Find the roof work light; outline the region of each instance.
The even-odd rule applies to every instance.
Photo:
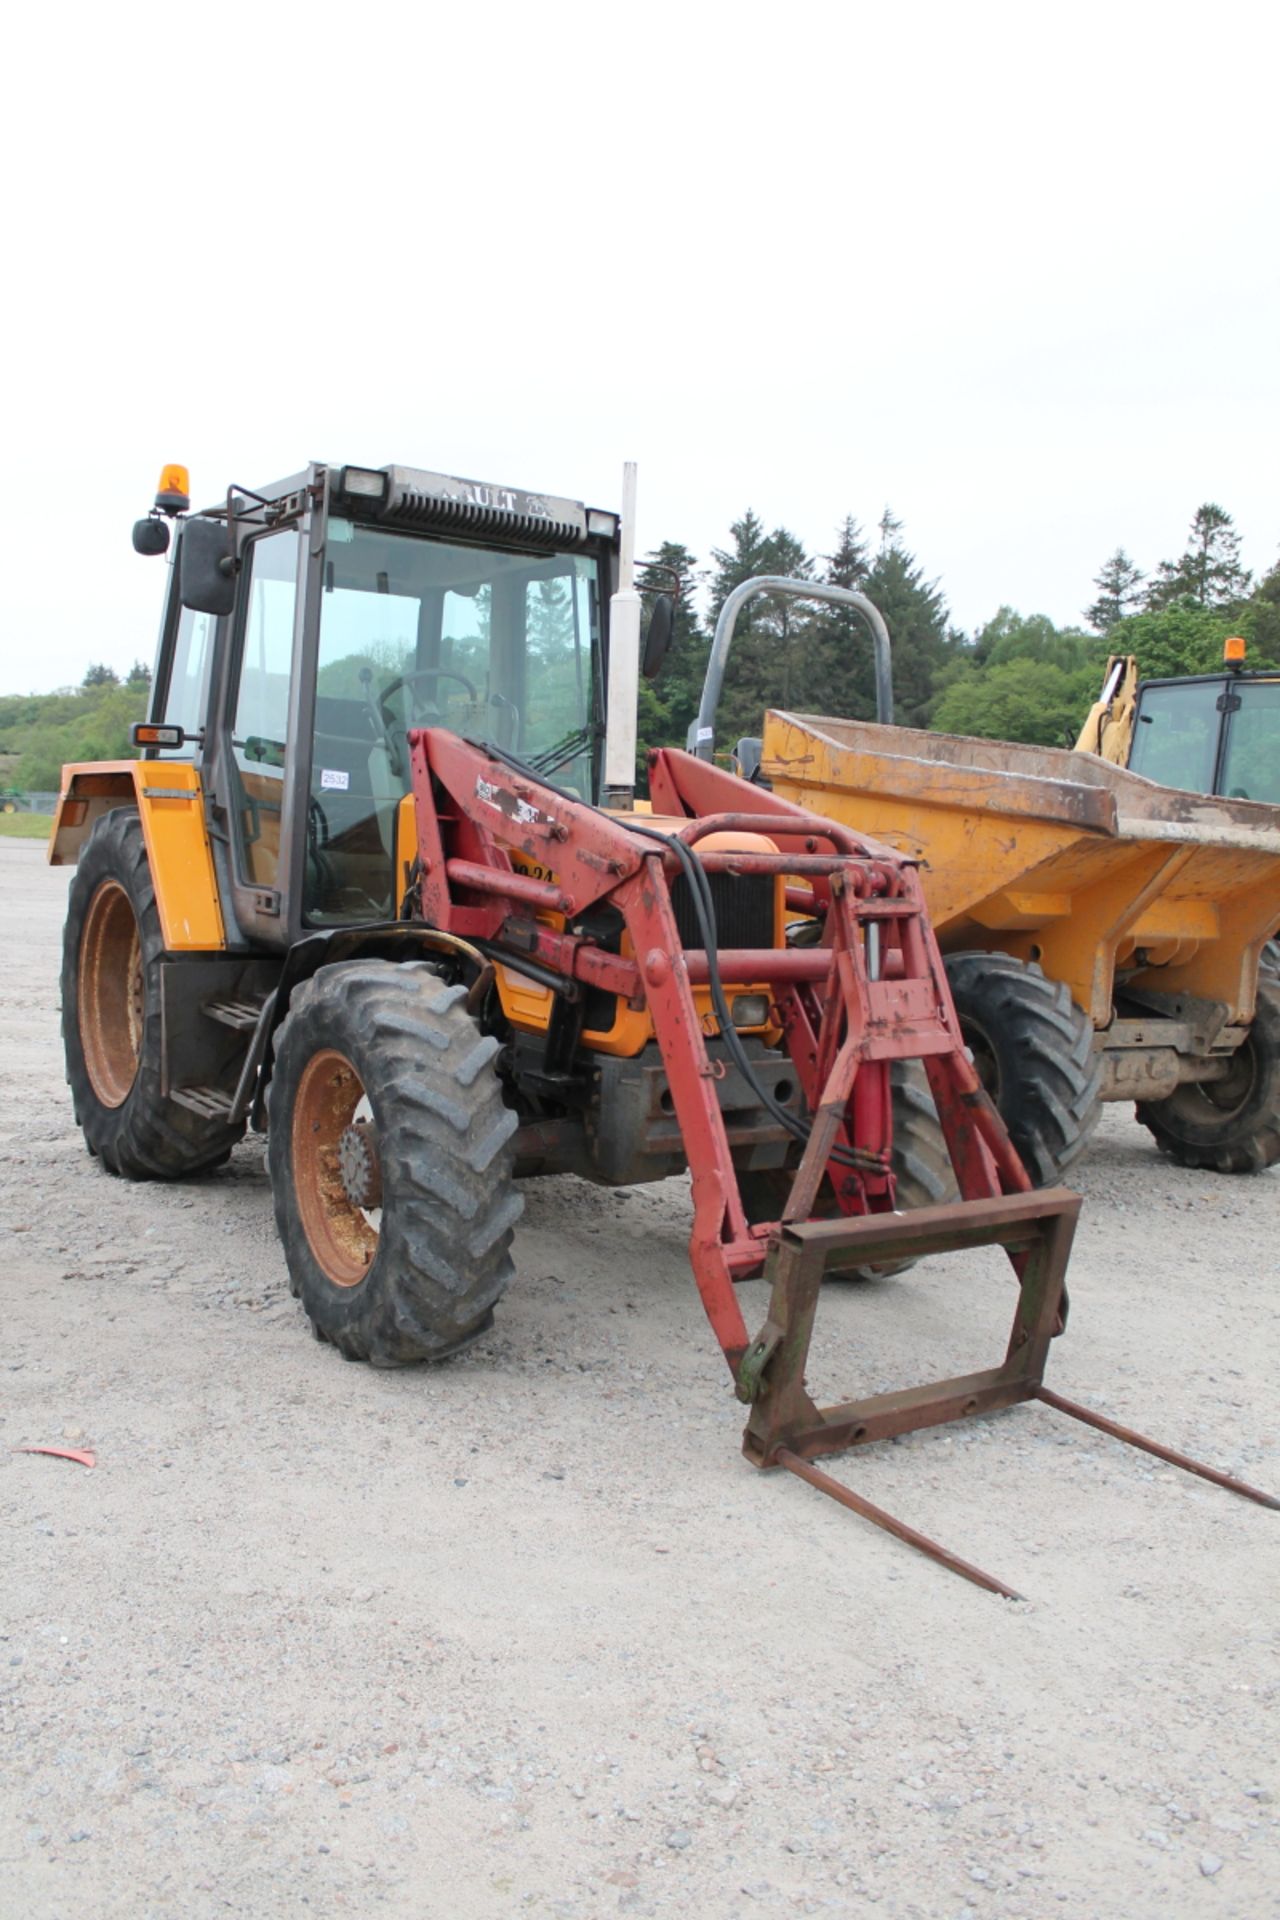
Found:
[[[170,463],[163,466],[155,502],[156,508],[170,517],[187,512],[190,506],[190,487],[188,470],[184,465]]]

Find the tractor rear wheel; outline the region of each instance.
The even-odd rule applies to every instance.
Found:
[[[946,1202],[959,1196],[946,1142],[920,1060],[897,1060],[891,1066],[893,1139],[892,1162],[895,1176],[897,1208],[902,1211]],[[738,1185],[751,1224],[778,1219],[788,1199],[795,1168],[741,1174]],[[907,1271],[916,1262],[907,1259],[890,1264],[847,1271],[840,1278],[886,1278]],[[825,1182],[818,1196],[818,1217],[834,1217],[838,1210]]]
[[[135,809],[120,807],[103,816],[93,828],[69,888],[61,978],[62,1022],[67,1076],[76,1117],[89,1149],[110,1173],[137,1180],[198,1175],[224,1163],[245,1128],[190,1112],[163,1092],[160,975],[164,944],[140,816]]]
[[[1227,1173],[1256,1173],[1280,1161],[1280,981],[1264,975],[1259,979],[1254,1020],[1243,1044],[1231,1058],[1228,1076],[1218,1081],[1184,1084],[1162,1101],[1137,1104],[1136,1117],[1153,1135],[1160,1150],[1183,1166]]]
[[[466,988],[448,985],[429,964],[360,960],[325,968],[295,991],[277,1040],[268,1098],[268,1159],[276,1221],[292,1284],[319,1337],[334,1344],[347,1358],[385,1367],[446,1358],[490,1327],[493,1307],[514,1276],[509,1244],[523,1203],[513,1184],[515,1113],[505,1105],[494,1064],[498,1040],[482,1034],[466,1006]]]
[[[1031,1179],[1038,1188],[1053,1185],[1081,1154],[1101,1112],[1101,1060],[1094,1052],[1092,1026],[1063,983],[1049,980],[1038,966],[1005,953],[980,951],[949,954],[944,962],[963,1037],[981,1081],[997,1107]]]

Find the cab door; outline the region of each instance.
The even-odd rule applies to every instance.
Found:
[[[236,920],[251,940],[275,946],[288,943],[287,915],[281,910],[288,881],[290,838],[297,832],[296,807],[290,804],[298,742],[295,662],[299,656],[301,581],[305,543],[298,525],[252,534],[241,548],[239,586],[223,715],[219,795],[228,827]]]

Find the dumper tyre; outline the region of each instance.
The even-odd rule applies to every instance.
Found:
[[[964,1041],[1035,1187],[1053,1186],[1082,1152],[1101,1112],[1102,1072],[1091,1023],[1074,1002],[1065,984],[1048,979],[1039,966],[1000,951],[948,954],[945,965]]]
[[[1259,963],[1260,977],[1280,983],[1280,941],[1273,940],[1266,943],[1261,951]]]
[[[225,1163],[245,1126],[191,1112],[164,1092],[160,972],[165,949],[143,829],[137,809],[120,806],[95,822],[69,887],[61,977],[62,1023],[66,1068],[76,1118],[90,1152],[109,1173],[134,1180],[172,1179],[202,1175]]]
[[[494,1064],[499,1041],[480,1032],[461,985],[449,985],[433,965],[369,959],[329,966],[295,990],[279,1034],[268,1095],[268,1162],[276,1221],[294,1292],[319,1336],[349,1358],[387,1367],[441,1360],[467,1346],[492,1324],[493,1308],[514,1277],[510,1240],[524,1203],[513,1184],[515,1112],[506,1105]]]
[[[919,1060],[898,1060],[891,1063],[893,1130],[892,1162],[896,1180],[897,1209],[907,1211],[921,1206],[941,1204],[958,1198],[958,1189],[945,1139],[923,1066]],[[739,1189],[750,1223],[778,1219],[788,1197],[795,1168],[742,1174]],[[916,1262],[911,1258],[842,1272],[839,1279],[888,1278],[908,1271]],[[825,1183],[818,1196],[817,1216],[834,1218],[839,1211]]]
[[[1280,979],[1259,979],[1254,1019],[1245,1040],[1232,1057],[1228,1076],[1219,1081],[1183,1084],[1162,1101],[1137,1104],[1136,1118],[1151,1131],[1161,1152],[1183,1166],[1226,1173],[1258,1173],[1280,1161]]]

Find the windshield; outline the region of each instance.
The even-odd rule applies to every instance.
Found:
[[[592,664],[599,619],[598,562],[592,555],[512,553],[444,543],[330,519],[320,626],[312,769],[307,894],[307,918],[325,924],[382,916],[396,909],[391,870],[396,805],[409,788],[408,728],[438,725],[519,756],[559,787],[591,799]]]
[[[1175,686],[1142,688],[1129,763],[1131,770],[1161,784],[1193,792],[1211,793],[1213,786],[1221,717],[1218,705],[1224,682],[1214,680]]]
[[[1280,681],[1235,682],[1233,689],[1241,704],[1231,715],[1221,789],[1223,795],[1280,805]]]

